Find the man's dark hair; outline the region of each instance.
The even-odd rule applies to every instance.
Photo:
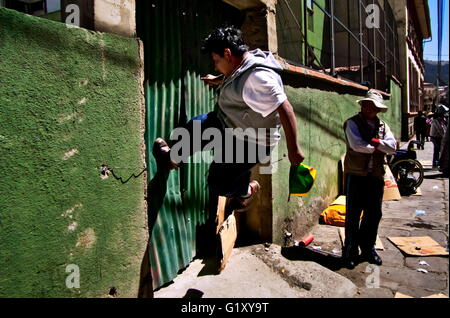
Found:
[[[203,42],[202,51],[206,53],[215,53],[223,57],[225,48],[229,48],[231,52],[234,56],[241,56],[248,51],[248,46],[244,42],[242,38],[242,34],[240,30],[234,27],[227,27],[223,28],[219,28],[213,31]]]

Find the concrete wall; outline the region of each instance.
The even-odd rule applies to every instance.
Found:
[[[138,40],[92,32],[82,29],[69,29],[64,24],[34,17],[0,8],[0,156],[2,164],[2,179],[0,186],[0,297],[100,297],[108,293],[111,287],[116,287],[119,296],[136,297],[139,285],[140,268],[148,238],[145,193],[145,173],[124,183],[113,178],[101,179],[99,169],[101,163],[108,163],[125,182],[132,174],[138,174],[144,169],[144,108],[141,88],[142,66]],[[80,272],[80,289],[66,288],[66,267],[70,264],[78,265]]]
[[[271,189],[271,194],[273,209],[273,242],[284,245],[285,232],[293,233],[292,239],[297,240],[307,233],[312,226],[317,224],[321,212],[338,196],[340,188],[340,179],[339,170],[341,157],[345,154],[345,138],[342,126],[345,120],[359,112],[359,105],[355,102],[360,96],[341,94],[308,88],[294,88],[286,85],[285,89],[289,99],[297,115],[297,123],[299,131],[299,142],[306,156],[304,163],[313,167],[317,170],[317,179],[308,197],[291,197],[288,203],[288,185],[290,164],[287,157],[279,163],[277,172],[272,176]],[[400,89],[392,82],[393,97],[386,103],[391,109],[381,117],[389,124],[397,138],[400,131]],[[278,150],[278,157],[282,158],[288,154],[284,134]],[[287,244],[293,243],[288,241]]]
[[[136,5],[135,0],[95,0],[94,6],[95,24],[95,30],[103,32],[106,32],[128,37],[134,37],[136,34]]]
[[[65,12],[68,5],[75,4],[79,6],[80,10],[80,27],[102,32],[120,35],[127,37],[136,37],[136,0],[61,0],[62,20],[64,23],[68,14]]]

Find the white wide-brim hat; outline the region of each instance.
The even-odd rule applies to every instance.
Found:
[[[361,104],[362,101],[371,101],[376,107],[380,109],[380,111],[384,113],[387,112],[388,108],[383,102],[383,98],[381,94],[380,93],[372,89],[368,91],[365,98],[363,99],[357,100],[357,103]]]

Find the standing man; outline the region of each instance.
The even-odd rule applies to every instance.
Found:
[[[434,147],[433,156],[433,168],[437,167],[439,163],[441,144],[446,131],[447,125],[445,118],[445,110],[443,106],[438,106],[438,107],[434,115],[434,118],[431,124],[430,136]]]
[[[297,141],[296,118],[293,109],[284,92],[282,80],[276,71],[282,70],[281,66],[270,52],[264,52],[260,50],[249,51],[242,38],[241,33],[238,29],[231,27],[215,29],[204,41],[202,50],[212,58],[216,71],[221,74],[217,76],[209,75],[202,78],[205,83],[212,86],[219,86],[219,91],[216,110],[207,114],[203,114],[193,118],[185,126],[191,138],[195,137],[193,133],[194,127],[200,125],[202,134],[205,130],[212,128],[224,135],[231,129],[245,130],[254,132],[259,129],[265,131],[262,138],[257,138],[255,133],[250,133],[245,137],[233,132],[234,144],[238,141],[245,143],[245,154],[240,153],[232,146],[227,148],[227,143],[222,143],[221,158],[240,157],[244,154],[245,159],[231,162],[222,160],[216,161],[219,156],[215,156],[209,170],[208,181],[209,188],[212,194],[232,198],[237,202],[237,206],[245,207],[253,195],[260,188],[257,181],[250,182],[251,170],[260,160],[251,160],[248,155],[249,149],[253,147],[263,148],[268,156],[280,139],[279,128],[283,127],[286,137],[289,159],[292,165],[299,165],[304,159],[304,155]],[[175,156],[165,141],[159,138],[155,141],[153,153],[156,159],[170,169],[176,169],[179,163],[186,160],[174,160]],[[200,149],[193,149],[189,155],[196,151],[202,151],[205,144],[202,140]],[[199,141],[191,140],[191,145]],[[171,149],[178,148],[176,143]]]
[[[383,104],[383,96],[374,90],[370,90],[364,99],[356,101],[361,105],[361,112],[347,120],[344,124],[344,129],[346,137],[347,151],[344,164],[344,172],[347,177],[346,182],[346,206],[345,239],[342,258],[346,267],[352,269],[357,265],[358,261],[367,261],[372,264],[382,265],[382,260],[374,249],[378,230],[378,226],[382,216],[382,201],[384,189],[385,155],[394,153],[396,148],[396,141],[388,125],[377,117],[378,113],[387,111],[388,107]],[[359,256],[358,246],[362,250]],[[362,211],[363,215],[361,220]]]
[[[420,141],[419,149],[420,149],[424,150],[425,140],[426,128],[427,124],[426,121],[426,117],[423,113],[422,111],[418,111],[418,115],[414,120],[414,128],[416,132],[416,139],[419,143]]]

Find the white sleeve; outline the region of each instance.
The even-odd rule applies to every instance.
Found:
[[[244,85],[242,96],[244,101],[251,109],[265,117],[274,112],[287,98],[284,92],[282,81],[279,75],[271,71],[258,69],[252,72],[247,79]]]
[[[347,126],[345,132],[351,149],[357,152],[371,154],[375,151],[375,148],[364,140],[362,138],[359,131],[358,127],[354,121],[350,119],[347,123]]]
[[[389,127],[386,123],[385,125],[385,136],[383,140],[380,140],[380,145],[376,148],[379,150],[388,154],[392,154],[395,153],[397,143],[394,136]]]

